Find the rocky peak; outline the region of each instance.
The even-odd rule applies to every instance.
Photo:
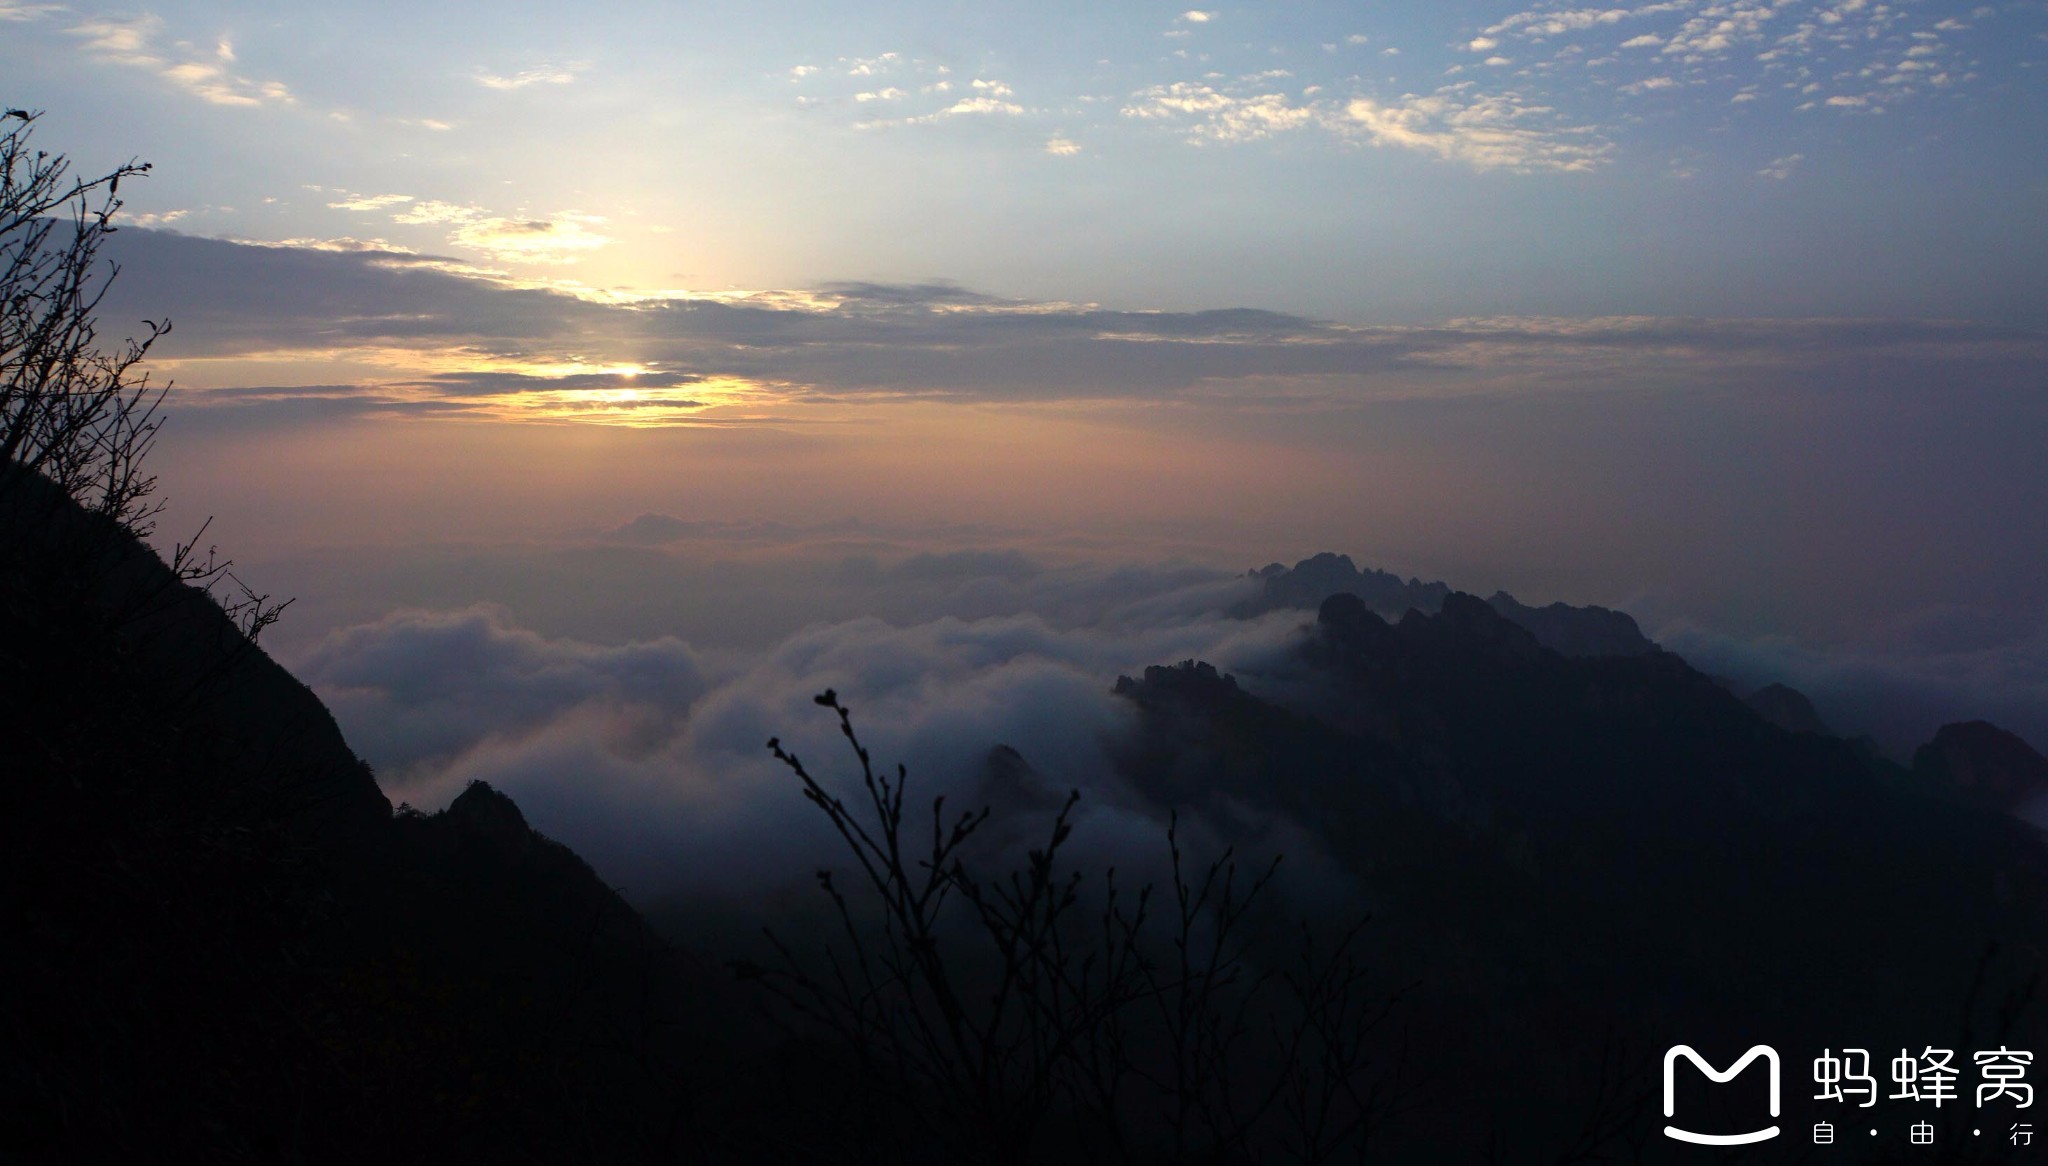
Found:
[[[1912,763],[1915,772],[1957,791],[1968,800],[2009,812],[2018,812],[2036,802],[2048,798],[2048,759],[2017,735],[1982,720],[1943,725],[1929,743],[1917,749]]]
[[[509,858],[521,855],[533,847],[534,833],[511,798],[482,781],[474,781],[446,808],[446,818],[460,836],[476,840],[498,855]]]
[[[1787,731],[1832,735],[1831,731],[1808,698],[1799,691],[1781,683],[1773,683],[1757,690],[1746,697],[1745,702],[1767,721]]]

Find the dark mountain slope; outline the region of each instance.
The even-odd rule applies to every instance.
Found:
[[[1767,721],[1788,731],[1812,733],[1825,736],[1833,735],[1807,696],[1795,689],[1781,683],[1772,683],[1754,691],[1744,698],[1746,703]]]
[[[177,580],[145,547],[73,506],[39,479],[15,478],[0,489],[0,735],[6,758],[0,809],[0,1161],[245,1162],[623,1162],[698,1157],[694,1068],[728,1060],[694,1018],[720,1013],[703,1000],[722,983],[659,946],[634,913],[574,854],[532,832],[508,799],[478,785],[440,815],[396,815],[312,694],[254,647],[208,597]]]
[[[3,715],[28,730],[15,739],[30,751],[51,745],[51,732],[85,718],[126,712],[155,714],[180,753],[205,751],[211,797],[256,799],[263,812],[289,815],[303,837],[326,842],[358,837],[390,817],[390,808],[366,766],[349,751],[332,717],[312,692],[254,646],[208,595],[182,581],[156,554],[110,521],[80,510],[65,493],[38,475],[0,468],[0,613],[10,633],[0,659],[10,686]]]
[[[1143,740],[1124,768],[1159,803],[1282,812],[1302,824],[1364,885],[1385,967],[1420,981],[1413,1047],[1422,1074],[1466,1083],[1442,1103],[1450,1132],[1518,1122],[1566,1141],[1612,1041],[1634,1056],[1635,1081],[1656,1081],[1655,1056],[1681,1042],[1727,1057],[1760,1040],[1784,1052],[1790,1081],[1826,1046],[1987,1048],[2042,1035],[2038,1014],[2009,1006],[2040,973],[2048,941],[2048,855],[2035,831],[1832,738],[1783,730],[1671,653],[1575,658],[1556,653],[1475,596],[1449,595],[1436,616],[1413,612],[1391,625],[1349,593],[1323,603],[1285,708],[1256,697],[1202,664],[1153,670],[1118,687],[1142,711]]]
[[[1973,721],[1942,726],[1931,741],[1917,749],[1913,759],[1914,772],[1938,787],[1954,790],[1958,795],[1974,803],[2009,812],[2029,811],[2038,817],[2048,799],[2048,760],[2021,738],[1986,721]]]
[[[1446,583],[1401,579],[1386,571],[1356,568],[1349,556],[1324,552],[1286,568],[1275,562],[1251,574],[1260,579],[1261,594],[1230,609],[1236,618],[1250,618],[1270,611],[1291,608],[1314,610],[1330,595],[1347,594],[1360,598],[1368,609],[1393,620],[1412,610],[1434,615],[1453,591]],[[1540,644],[1568,656],[1641,655],[1656,649],[1628,614],[1597,606],[1575,607],[1558,602],[1539,608],[1523,604],[1502,590],[1485,602],[1498,613],[1532,633]]]

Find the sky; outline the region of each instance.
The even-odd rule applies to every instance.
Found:
[[[1610,8],[1558,4],[617,4],[569,14],[558,5],[195,3],[131,9],[0,0],[0,103],[42,111],[36,138],[88,176],[140,158],[153,172],[124,186],[105,330],[170,317],[150,367],[174,386],[156,459],[171,540],[200,523],[261,589],[298,599],[269,644],[331,701],[388,786],[428,803],[476,775],[558,807],[563,766],[620,773],[619,800],[743,779],[686,738],[805,714],[810,691],[867,678],[919,757],[966,757],[977,732],[1046,735],[1044,707],[1101,729],[1115,672],[1193,654],[1262,659],[1290,630],[1218,621],[1249,568],[1324,551],[1480,593],[1620,606],[1698,665],[1746,684],[1783,678],[1807,689],[1837,726],[1906,750],[1944,720],[1986,715],[2048,745],[2048,149],[2048,2],[1668,0]],[[403,714],[406,699],[467,729],[441,741]],[[477,674],[428,693],[413,682],[463,662]],[[861,652],[905,665],[863,673]],[[1084,747],[1049,746],[1082,771]]]

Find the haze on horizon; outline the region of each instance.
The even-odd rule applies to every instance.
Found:
[[[90,175],[137,156],[156,166],[126,197],[106,325],[170,316],[152,367],[178,385],[157,462],[177,535],[198,518],[263,588],[302,597],[272,644],[322,691],[379,770],[445,791],[458,775],[493,777],[529,801],[551,764],[614,772],[621,805],[712,754],[647,749],[644,720],[663,715],[738,749],[872,653],[879,704],[949,757],[1079,706],[1123,669],[1193,654],[1261,659],[1288,631],[1218,619],[1245,568],[1325,550],[1475,592],[1621,606],[1704,669],[1806,686],[1844,731],[1916,733],[1946,717],[1989,716],[2048,746],[2048,468],[2047,4],[1776,0],[1235,6],[621,5],[570,21],[558,7],[182,3],[143,10],[0,1],[0,99],[46,112],[37,139]],[[415,676],[451,678],[430,711],[468,736],[429,740],[382,728]],[[1052,735],[1082,767],[1099,709]]]

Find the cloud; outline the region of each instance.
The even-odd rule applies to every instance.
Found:
[[[1737,0],[1732,4],[1715,7],[1686,21],[1670,35],[1661,50],[1663,54],[1691,61],[1697,61],[1724,56],[1739,45],[1750,45],[1762,40],[1765,24],[1779,15],[1779,7],[1764,0]]]
[[[565,210],[547,218],[510,217],[493,214],[480,207],[435,200],[414,200],[409,196],[378,196],[385,201],[365,200],[328,204],[349,209],[378,209],[412,203],[391,217],[393,222],[405,225],[449,225],[449,243],[479,250],[498,261],[549,264],[571,264],[587,253],[607,245],[611,239],[592,228],[605,222],[604,218]]]
[[[1511,15],[1484,30],[1487,36],[1510,34],[1527,38],[1549,38],[1654,14],[1679,10],[1689,6],[1686,2],[1655,3],[1634,9],[1611,8],[1607,9],[1529,10]]]
[[[1284,94],[1274,92],[1238,95],[1201,83],[1178,82],[1141,91],[1122,110],[1124,117],[1141,120],[1175,119],[1187,123],[1190,140],[1197,142],[1242,143],[1317,125],[1329,116],[1329,103],[1295,104]]]
[[[1123,822],[1156,845],[1156,828],[1114,780],[1106,751],[1128,728],[1131,710],[1109,691],[1116,677],[1162,659],[1265,660],[1277,656],[1302,622],[1295,612],[1253,624],[1180,609],[1088,628],[1059,627],[1032,613],[973,620],[939,617],[900,627],[872,617],[812,626],[744,659],[709,660],[673,638],[606,646],[533,633],[496,607],[449,611],[404,610],[334,631],[293,661],[294,671],[319,692],[391,796],[430,808],[443,804],[472,780],[487,780],[515,796],[535,826],[573,846],[644,902],[668,894],[744,897],[805,879],[829,843],[790,777],[768,757],[764,742],[777,736],[834,786],[851,779],[835,723],[809,699],[827,686],[842,693],[878,762],[904,761],[921,803],[941,792],[962,808],[983,796],[983,764],[992,745],[1011,743],[1058,789],[1083,788],[1092,845],[1114,844]],[[1030,566],[1001,556],[906,563],[899,573],[960,586],[979,578],[1013,581]],[[1207,588],[1198,604],[1236,594]]]
[[[1631,95],[1651,91],[1661,78],[1693,86],[1734,84],[1747,94],[1744,104],[1774,91],[1800,89],[1813,93],[1848,85],[1858,90],[1799,104],[1798,109],[1832,109],[1846,113],[1875,112],[1903,99],[1949,90],[1977,73],[1943,67],[1935,58],[1948,50],[1942,37],[1967,27],[1952,16],[1912,29],[1918,15],[1910,6],[1861,0],[1736,0],[1707,4],[1686,0],[1664,0],[1635,6],[1563,8],[1541,5],[1507,16],[1465,44],[1470,51],[1485,52],[1511,39],[1534,46],[1556,46],[1550,58],[1532,66],[1557,78],[1562,66],[1594,71],[1587,80]],[[1567,106],[1576,94],[1559,87],[1550,99]]]
[[[1778,180],[1788,179],[1804,158],[1803,154],[1794,153],[1775,159],[1756,173],[1760,176]]]
[[[987,547],[847,559],[836,572],[799,581],[791,559],[759,559],[755,573],[735,562],[724,586],[755,593],[786,585],[835,608],[758,649],[702,652],[674,637],[627,637],[609,642],[533,632],[502,607],[410,608],[340,626],[286,659],[335,712],[351,745],[373,763],[388,794],[433,809],[478,778],[510,791],[537,827],[571,844],[643,902],[678,893],[715,898],[755,895],[801,880],[829,848],[786,774],[767,758],[761,744],[775,735],[835,783],[852,777],[843,742],[809,697],[831,686],[852,706],[865,741],[882,765],[907,764],[920,800],[945,792],[952,806],[979,804],[984,760],[994,744],[1016,745],[1053,789],[1082,788],[1099,847],[1154,840],[1157,811],[1120,786],[1109,758],[1131,727],[1130,710],[1109,693],[1114,678],[1151,664],[1200,657],[1236,673],[1251,691],[1284,700],[1303,612],[1235,622],[1218,614],[1252,590],[1244,576],[1192,568],[1056,566],[1011,548]],[[1747,690],[1778,681],[1806,691],[1837,732],[1871,733],[1902,758],[1944,722],[1987,717],[2039,745],[2048,742],[2048,629],[2040,611],[1959,604],[1920,607],[1873,622],[1857,642],[1825,648],[1786,637],[1736,637],[1684,619],[1645,617],[1645,628],[1695,666]],[[882,531],[850,521],[813,526],[689,520],[648,513],[605,533],[623,546],[771,547],[853,545]],[[896,604],[883,615],[846,614],[846,606]]]
[[[1903,762],[1943,724],[1985,718],[2022,736],[2038,749],[2048,749],[2048,631],[2038,613],[1971,606],[1966,603],[1928,606],[1888,616],[1856,642],[1825,647],[1788,636],[1743,637],[1678,619],[1655,629],[1656,638],[1706,672],[1731,678],[1743,689],[1784,682],[1810,696],[1824,720],[1838,733],[1870,736]]]
[[[392,215],[394,222],[411,225],[466,222],[481,217],[485,214],[480,208],[438,200],[413,200],[408,197],[402,200],[414,204]]]
[[[1550,107],[1533,104],[1512,93],[1483,94],[1461,85],[1442,88],[1429,95],[1408,94],[1390,103],[1363,97],[1351,99],[1344,111],[1354,132],[1373,145],[1417,150],[1483,170],[1583,172],[1601,168],[1612,154],[1612,145],[1593,128],[1561,124]]]
[[[510,74],[496,74],[480,70],[472,75],[478,84],[494,90],[516,90],[539,84],[562,85],[575,83],[578,73],[589,67],[581,63],[545,64]]]
[[[1082,148],[1077,142],[1067,138],[1055,136],[1047,140],[1044,148],[1046,153],[1059,157],[1068,157],[1076,155],[1081,152]]]
[[[1317,130],[1345,141],[1417,150],[1477,169],[1529,173],[1545,171],[1584,172],[1604,165],[1614,148],[1595,128],[1562,123],[1553,107],[1535,104],[1514,92],[1484,93],[1468,82],[1444,87],[1426,95],[1409,93],[1389,102],[1361,95],[1347,101],[1309,95],[1299,102],[1280,92],[1258,91],[1256,75],[1233,85],[1198,82],[1176,82],[1139,91],[1120,111],[1126,119],[1182,125],[1192,143],[1244,143],[1296,131]],[[1506,58],[1488,58],[1487,65],[1508,65]]]
[[[847,66],[845,73],[850,76],[870,76],[893,71],[903,63],[901,53],[891,51],[872,58],[841,58],[840,63]]]
[[[398,611],[376,623],[344,629],[327,637],[301,664],[302,673],[317,678],[339,715],[360,726],[358,737],[379,756],[397,785],[424,766],[441,763],[490,739],[520,736],[561,712],[597,703],[617,708],[641,707],[670,715],[681,714],[704,690],[704,680],[693,654],[681,642],[666,639],[611,648],[547,638],[510,626],[507,612],[483,606],[455,612]]]
[[[1022,106],[990,96],[977,96],[959,100],[936,116],[979,115],[993,114],[998,115],[1020,115],[1026,112]]]
[[[1306,407],[1454,392],[1519,392],[1559,382],[1587,388],[1733,376],[1790,377],[1872,360],[1893,367],[1971,364],[1997,377],[2038,375],[2044,367],[2041,335],[1992,325],[1899,320],[1468,319],[1427,326],[1351,327],[1254,309],[1159,313],[1007,299],[949,285],[840,284],[799,291],[610,300],[524,286],[464,269],[459,262],[360,243],[261,247],[136,229],[110,239],[109,254],[125,267],[106,311],[144,314],[177,303],[178,329],[161,343],[161,361],[260,353],[273,365],[297,351],[323,363],[356,351],[383,373],[363,390],[382,399],[432,383],[432,374],[478,370],[550,376],[635,371],[689,387],[680,399],[745,401],[747,416],[792,416],[806,406],[860,398],[1001,401],[1200,399],[1216,407]],[[432,203],[411,210],[439,216]]]
[[[65,6],[58,4],[38,4],[0,3],[0,21],[11,22],[25,22],[35,20],[51,14],[65,10]]]
[[[591,224],[602,224],[603,217],[564,213],[549,219],[523,219],[486,216],[463,222],[450,236],[450,242],[480,250],[498,260],[550,264],[572,263],[583,254],[607,245],[611,239],[591,229]]]
[[[909,126],[932,125],[960,118],[1015,117],[1028,115],[1032,111],[1013,100],[1015,89],[1006,81],[985,77],[972,79],[967,85],[971,92],[925,112],[890,118],[869,118],[852,123],[856,130],[875,130]],[[894,53],[887,53],[878,58],[858,62],[852,73],[856,75],[902,71],[942,77],[950,72],[949,68],[918,59],[907,60]],[[852,102],[858,106],[881,100],[898,101],[912,97],[911,92],[898,86],[880,90],[859,92],[851,95]],[[941,79],[918,85],[916,94],[925,97],[940,95],[940,101],[956,89],[951,80]]]
[[[699,384],[704,378],[689,374],[665,373],[601,372],[573,373],[551,376],[499,371],[466,371],[435,374],[427,380],[409,383],[453,396],[471,396],[529,392],[543,388],[552,391],[623,390],[655,391]]]
[[[1189,10],[1182,13],[1179,19],[1191,23],[1207,23],[1213,21],[1216,15],[1213,11]]]
[[[156,43],[164,22],[154,15],[127,19],[91,18],[67,30],[82,39],[83,51],[103,61],[148,72],[211,105],[254,106],[295,103],[296,98],[282,82],[253,80],[228,70],[235,58],[230,44],[222,40],[209,55],[181,41],[166,49]]]
[[[341,200],[327,203],[328,208],[358,211],[375,211],[414,201],[413,196],[400,194],[387,194],[371,196],[351,194]]]

